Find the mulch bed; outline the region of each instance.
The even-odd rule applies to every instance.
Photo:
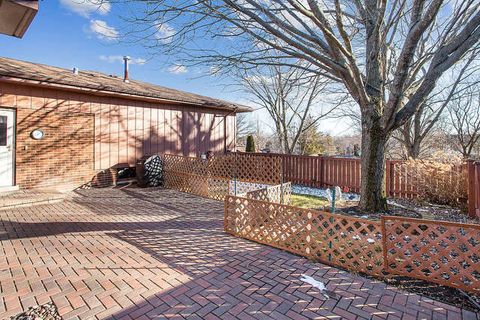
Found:
[[[480,220],[470,218],[459,209],[457,208],[406,199],[389,199],[389,213],[380,213],[366,214],[359,209],[356,205],[358,203],[350,203],[340,208],[336,208],[336,213],[377,220],[383,215],[399,216],[406,217],[433,220],[466,223],[480,224]],[[466,293],[460,290],[440,285],[422,280],[399,276],[392,276],[382,280],[391,285],[400,288],[406,291],[414,293],[458,307],[478,313],[480,313],[480,297],[472,294]],[[371,278],[369,275],[364,276]]]
[[[466,293],[457,289],[436,284],[427,281],[415,279],[407,277],[398,276],[395,276],[384,279],[383,281],[390,285],[400,288],[408,292],[414,293],[461,308],[474,312],[480,313],[480,297],[472,294]]]
[[[48,303],[40,306],[36,306],[28,308],[28,310],[14,316],[10,317],[11,320],[64,320],[59,314],[57,308],[53,302]]]
[[[458,208],[443,205],[439,205],[407,199],[391,199],[388,201],[389,205],[389,213],[371,213],[367,214],[359,209],[355,203],[350,202],[341,207],[336,208],[336,213],[343,214],[370,219],[377,220],[383,215],[398,216],[422,219],[442,221],[447,221],[463,223],[467,223],[480,224],[480,220],[476,219],[470,218]]]

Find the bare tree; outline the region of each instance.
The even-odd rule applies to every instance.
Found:
[[[450,119],[453,130],[453,137],[456,142],[458,149],[462,154],[462,156],[466,159],[470,158],[474,149],[480,141],[480,86],[477,86],[470,88],[461,99],[458,99],[449,104],[448,109],[450,115]]]
[[[302,133],[317,125],[319,121],[331,115],[339,103],[332,106],[321,104],[319,98],[320,93],[324,93],[329,80],[319,75],[311,74],[298,68],[273,65],[265,68],[250,69],[241,74],[241,80],[247,93],[253,97],[252,102],[267,111],[274,124],[273,126],[278,145],[283,153],[291,154],[296,151],[299,139]]]
[[[245,140],[248,135],[253,134],[256,132],[255,123],[250,119],[249,114],[243,113],[239,113],[236,117],[236,134],[237,144],[241,141]]]
[[[422,151],[426,151],[435,146],[435,138],[430,135],[438,135],[442,133],[442,129],[439,125],[441,118],[445,113],[444,111],[451,101],[457,99],[475,83],[474,77],[478,74],[480,66],[475,63],[479,50],[477,49],[470,52],[464,62],[449,72],[444,74],[442,78],[444,84],[438,86],[422,104],[418,108],[413,117],[408,120],[398,131],[393,137],[402,143],[406,151],[407,158],[418,158]]]
[[[393,131],[402,126],[414,115],[433,90],[441,76],[461,59],[480,39],[480,0],[282,0],[260,1],[207,0],[187,1],[158,0],[145,2],[144,8],[136,8],[130,20],[136,27],[130,34],[134,40],[142,40],[151,48],[181,55],[193,63],[211,62],[227,69],[272,64],[272,60],[304,69],[341,83],[357,103],[361,112],[362,136],[362,174],[360,207],[366,211],[387,210],[384,188],[384,168],[385,146]],[[421,51],[422,46],[429,48]]]

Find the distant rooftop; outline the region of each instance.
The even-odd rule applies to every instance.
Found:
[[[131,99],[140,98],[147,98],[164,102],[172,102],[193,105],[207,108],[220,109],[229,111],[244,112],[253,111],[250,107],[222,100],[186,92],[143,82],[130,79],[128,82],[124,82],[122,77],[113,76],[94,71],[80,71],[76,75],[72,70],[8,58],[0,57],[0,81],[19,80],[23,82],[50,87],[62,87],[84,89],[100,92],[104,94],[117,94],[128,95]]]

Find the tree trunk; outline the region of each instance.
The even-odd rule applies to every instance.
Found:
[[[366,212],[387,212],[387,205],[385,191],[385,152],[386,142],[388,138],[381,126],[379,118],[373,116],[362,123],[362,143],[361,166],[361,174],[362,178],[361,185],[361,197],[359,207]]]

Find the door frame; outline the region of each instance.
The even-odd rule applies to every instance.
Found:
[[[12,187],[16,187],[16,161],[17,141],[17,110],[16,108],[8,107],[0,105],[0,110],[4,110],[11,111],[13,115],[13,127],[14,125],[13,132],[13,140],[12,145],[13,149],[12,154]]]

